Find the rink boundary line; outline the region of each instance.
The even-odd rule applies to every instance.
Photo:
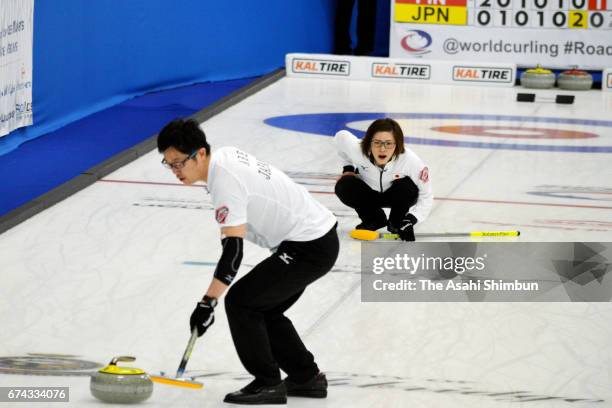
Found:
[[[434,200],[445,201],[470,202],[479,203],[507,204],[516,205],[546,206],[555,207],[577,208],[592,209],[601,209],[612,210],[612,206],[601,206],[572,204],[548,203],[527,202],[513,201],[490,200],[463,198],[439,197],[434,197]],[[99,179],[98,182],[125,184],[154,185],[163,186],[185,187],[200,188],[204,188],[204,185],[191,185],[187,186],[179,183],[155,182],[108,179]],[[310,193],[315,194],[332,195],[336,193],[329,191],[313,191],[309,190]]]
[[[448,201],[471,202],[483,203],[504,204],[526,205],[537,206],[565,207],[572,208],[599,209],[607,209],[612,210],[612,207],[608,206],[579,205],[554,203],[547,203],[527,202],[513,201],[491,200],[460,198],[434,197],[434,200]]]

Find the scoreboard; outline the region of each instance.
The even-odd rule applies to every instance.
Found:
[[[521,0],[514,2],[510,0],[476,0],[472,10],[471,23],[476,26],[490,26],[520,28],[527,27],[553,29],[579,29],[612,30],[612,8],[607,9],[606,0]],[[608,31],[606,35],[612,35],[612,31]]]
[[[527,27],[561,29],[559,28],[583,29],[612,30],[612,0],[608,7],[607,0],[396,0],[395,21],[405,23],[436,24],[461,25],[484,27],[517,28]]]
[[[411,57],[449,59],[461,58],[469,60],[514,62],[521,66],[531,66],[539,64],[560,68],[574,66],[581,68],[601,69],[612,66],[612,0],[392,0],[391,31],[391,57]]]

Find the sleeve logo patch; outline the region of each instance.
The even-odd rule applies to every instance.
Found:
[[[220,224],[224,224],[229,213],[229,211],[227,207],[226,206],[222,206],[222,207],[216,209],[215,212],[215,217],[216,221]]]
[[[421,171],[419,175],[419,179],[424,183],[427,183],[429,180],[429,176],[428,167],[424,167]]]

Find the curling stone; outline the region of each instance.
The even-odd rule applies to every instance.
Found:
[[[549,89],[554,87],[555,81],[555,76],[553,72],[538,65],[536,68],[529,69],[524,72],[521,76],[520,81],[522,86],[526,88],[543,89]]]
[[[593,82],[592,75],[585,71],[580,70],[576,69],[572,69],[563,72],[559,75],[558,80],[558,84],[559,88],[567,90],[586,90],[591,89]]]
[[[117,362],[132,362],[136,358],[128,356],[120,356],[112,359],[108,366],[107,366],[91,376],[90,386],[90,390],[93,396],[102,401],[112,403],[135,403],[143,401],[149,398],[153,391],[153,384],[148,375],[141,369],[129,367],[121,367],[117,366]]]

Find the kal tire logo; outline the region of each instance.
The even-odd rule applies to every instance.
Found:
[[[382,63],[372,63],[372,78],[390,78],[413,79],[417,79],[426,80],[430,79],[431,69],[430,65],[406,64]]]
[[[292,72],[302,74],[314,74],[338,76],[350,76],[350,62],[347,61],[323,60],[305,59],[299,58],[292,59]]]
[[[420,30],[410,30],[407,35],[402,38],[400,43],[402,48],[406,51],[411,54],[418,55],[423,55],[432,51],[427,49],[432,43],[432,38],[430,34],[424,31]]]
[[[509,83],[513,82],[512,69],[508,68],[490,67],[453,66],[453,81],[482,82]]]

